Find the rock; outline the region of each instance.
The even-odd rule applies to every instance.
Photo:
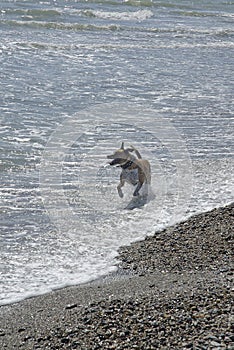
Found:
[[[22,327],[23,328],[19,328],[18,331],[20,333],[25,331],[26,329]]]
[[[213,340],[210,342],[210,346],[214,348],[219,348],[220,346],[220,342],[218,342]]]
[[[61,340],[61,343],[66,344],[70,343],[69,342],[69,339],[65,337],[64,336]]]
[[[76,304],[68,304],[65,308],[65,309],[70,310],[75,308],[79,306]]]

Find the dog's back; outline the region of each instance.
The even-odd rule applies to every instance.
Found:
[[[138,165],[139,171],[139,179],[142,183],[145,182],[148,184],[152,183],[151,182],[151,169],[149,161],[144,159],[138,159],[136,162],[137,167]]]

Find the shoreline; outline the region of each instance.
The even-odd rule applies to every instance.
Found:
[[[184,349],[188,348],[207,349],[232,349],[234,342],[234,335],[231,329],[233,320],[232,316],[233,298],[232,292],[233,274],[233,231],[234,203],[230,205],[193,216],[185,221],[158,232],[142,241],[120,248],[118,260],[120,260],[118,272],[82,285],[63,288],[40,296],[29,298],[14,304],[0,306],[0,349],[7,349],[159,349]]]

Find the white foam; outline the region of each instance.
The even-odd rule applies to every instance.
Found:
[[[94,11],[88,10],[89,14],[101,19],[105,19],[119,21],[119,20],[126,21],[130,21],[134,20],[139,21],[143,21],[153,16],[153,12],[149,10],[143,10],[123,12],[119,12],[115,11],[115,12],[102,11],[98,10]]]

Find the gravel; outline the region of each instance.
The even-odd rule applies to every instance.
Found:
[[[154,272],[155,270],[166,271],[181,272],[179,271],[210,270],[231,271],[233,260],[233,254],[234,236],[233,232],[234,214],[234,209],[233,204],[223,208],[217,208],[207,213],[203,213],[192,217],[186,221],[157,233],[152,237],[147,237],[145,241],[135,243],[128,247],[124,247],[120,249],[120,258],[122,262],[120,265],[123,269],[132,270],[136,273]]]
[[[129,247],[121,247],[119,254],[120,263],[118,273],[82,286],[68,288],[0,308],[0,349],[42,349],[85,349],[119,349],[155,349],[234,349],[233,278],[233,224],[234,206],[232,204],[223,208],[217,208],[209,212],[197,215],[175,226],[159,232],[143,241],[134,243]]]

